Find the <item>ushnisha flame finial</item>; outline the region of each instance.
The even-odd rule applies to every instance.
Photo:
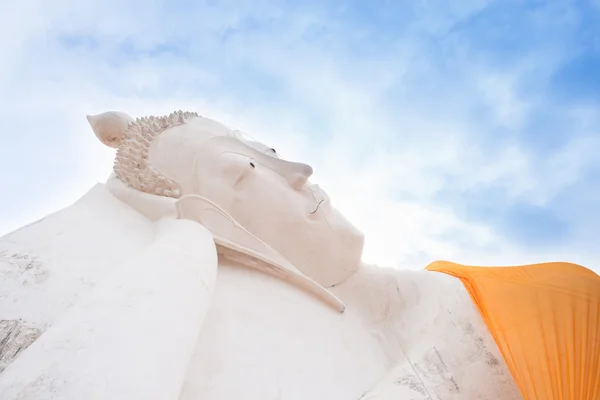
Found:
[[[92,116],[86,116],[94,132],[101,142],[110,147],[117,148],[117,152],[113,169],[117,177],[129,186],[140,191],[156,195],[177,198],[181,197],[181,189],[177,183],[166,177],[150,165],[148,161],[149,148],[156,137],[169,128],[184,124],[190,119],[199,117],[198,113],[192,112],[184,112],[180,110],[167,115],[158,117],[150,116],[133,119],[125,113],[112,111]]]

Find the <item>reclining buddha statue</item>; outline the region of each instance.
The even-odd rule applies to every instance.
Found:
[[[367,265],[361,261],[364,235],[338,212],[324,190],[309,180],[313,171],[308,164],[282,159],[275,150],[209,118],[181,111],[162,117],[133,118],[122,112],[110,112],[87,117],[93,132],[103,144],[117,149],[114,169],[106,183],[95,185],[75,204],[0,238],[0,399],[223,400],[249,400],[465,399],[510,400],[523,398],[496,341],[463,282],[455,277],[435,270],[403,270]]]

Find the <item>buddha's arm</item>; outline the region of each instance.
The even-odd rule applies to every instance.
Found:
[[[156,238],[146,251],[127,261],[105,280],[98,284],[89,297],[52,326],[0,375],[0,399],[20,398],[35,399],[59,398],[64,399],[155,399],[174,400],[178,398],[189,361],[209,305],[215,283],[217,267],[217,255],[212,235],[198,223],[187,220],[165,219],[156,223]]]

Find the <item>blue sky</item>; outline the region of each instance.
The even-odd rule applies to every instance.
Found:
[[[600,1],[579,1],[329,1],[86,1],[58,0],[51,2],[28,0],[10,5],[0,18],[0,112],[2,118],[0,160],[4,193],[0,198],[0,233],[5,233],[73,202],[96,182],[106,180],[115,154],[98,143],[87,125],[85,114],[117,109],[135,116],[168,113],[175,109],[195,111],[234,126],[278,149],[285,157],[310,163],[316,171],[314,180],[329,192],[336,205],[367,234],[365,259],[382,264],[420,269],[435,258],[475,264],[509,264],[562,259],[600,269],[600,224]]]

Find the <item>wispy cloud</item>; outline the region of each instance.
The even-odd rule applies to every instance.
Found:
[[[117,108],[133,115],[162,114],[175,109],[189,109],[233,125],[277,148],[285,157],[310,162],[316,170],[315,178],[330,194],[337,206],[367,234],[365,259],[384,264],[420,269],[431,260],[443,258],[460,262],[501,264],[566,259],[598,269],[599,258],[594,254],[600,243],[600,220],[595,211],[600,201],[600,58],[600,8],[592,2],[460,1],[453,5],[443,1],[306,2],[295,4],[284,1],[167,2],[163,1],[29,1],[13,5],[0,19],[0,113],[3,120],[0,163],[5,191],[0,200],[0,232],[5,232],[72,202],[93,184],[105,179],[111,167],[113,153],[96,143],[83,115]]]

